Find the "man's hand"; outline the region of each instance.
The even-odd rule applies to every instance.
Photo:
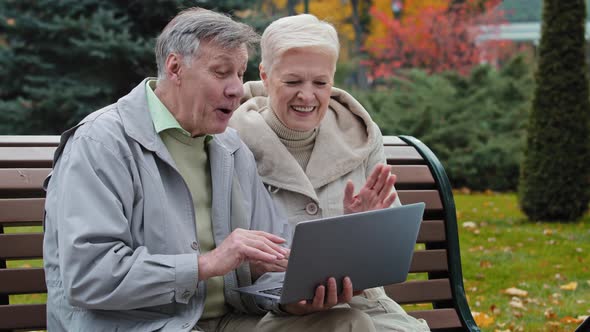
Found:
[[[396,180],[396,176],[391,173],[391,165],[378,164],[375,168],[358,194],[354,196],[354,185],[350,179],[345,188],[343,204],[345,214],[379,209],[391,206],[397,197],[396,193],[391,192]]]
[[[353,288],[352,283],[349,277],[345,277],[343,280],[343,289],[340,295],[337,294],[336,278],[329,278],[326,286],[321,285],[316,288],[314,299],[310,301],[303,300],[299,302],[287,304],[281,307],[283,310],[294,315],[304,315],[320,311],[327,310],[338,304],[350,302],[353,296],[360,294],[362,291],[353,292]]]
[[[288,250],[278,245],[284,243],[285,239],[266,232],[241,229],[238,228],[231,233],[220,245],[213,250],[205,254],[199,256],[198,263],[198,268],[199,280],[206,280],[215,276],[221,276],[235,269],[244,261],[258,261],[270,264],[275,264],[279,261],[285,259],[285,255],[288,255]]]
[[[270,272],[285,272],[287,267],[290,250],[285,248],[286,251],[285,258],[283,259],[268,263],[263,261],[255,260],[250,261],[250,267],[252,279],[254,281],[256,280],[265,273]]]

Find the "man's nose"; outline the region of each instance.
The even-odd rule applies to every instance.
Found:
[[[243,84],[242,80],[238,78],[237,78],[233,80],[226,86],[224,93],[227,98],[240,98],[244,95]]]

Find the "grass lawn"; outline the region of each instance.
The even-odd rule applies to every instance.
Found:
[[[516,197],[512,194],[468,194],[456,193],[455,197],[459,227],[459,235],[465,286],[470,306],[482,331],[498,332],[535,331],[572,331],[580,322],[581,317],[590,315],[590,214],[579,222],[565,223],[529,222],[519,210]],[[44,301],[46,296],[34,294],[11,297],[14,302],[29,303]],[[41,266],[41,261],[14,261],[9,263],[10,267]]]
[[[512,194],[466,194],[456,193],[455,197],[459,227],[460,244],[465,287],[471,309],[483,331],[573,331],[583,317],[590,315],[590,223],[590,215],[575,223],[529,222],[519,209],[516,196]]]

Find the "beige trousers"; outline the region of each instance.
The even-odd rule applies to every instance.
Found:
[[[215,332],[254,331],[270,332],[275,331],[340,331],[344,332],[363,331],[371,332],[376,331],[419,332],[430,331],[426,322],[422,319],[417,319],[407,314],[400,305],[388,297],[382,287],[367,289],[363,294],[354,297],[350,303],[338,306],[329,310],[303,316],[280,316],[268,312],[264,317],[230,313],[220,318],[207,320],[198,322],[196,331]]]
[[[289,315],[281,316],[270,313],[263,317],[230,313],[218,319],[212,319],[198,322],[197,327],[197,331],[213,332],[224,332],[259,331],[263,332],[282,331],[310,331],[363,332],[375,332],[375,329],[369,316],[356,309],[348,308],[331,308],[333,309],[302,316]]]

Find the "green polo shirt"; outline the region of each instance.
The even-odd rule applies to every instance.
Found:
[[[196,221],[197,237],[201,253],[205,253],[215,248],[212,228],[211,213],[212,196],[210,166],[207,151],[207,144],[212,136],[191,137],[190,133],[181,127],[179,123],[159,99],[154,92],[157,82],[156,80],[149,80],[146,85],[146,90],[148,107],[151,114],[155,129],[162,139],[175,162],[180,173],[187,185],[192,195]],[[202,319],[214,318],[223,316],[229,310],[225,304],[223,276],[211,278],[207,282],[207,295]]]

